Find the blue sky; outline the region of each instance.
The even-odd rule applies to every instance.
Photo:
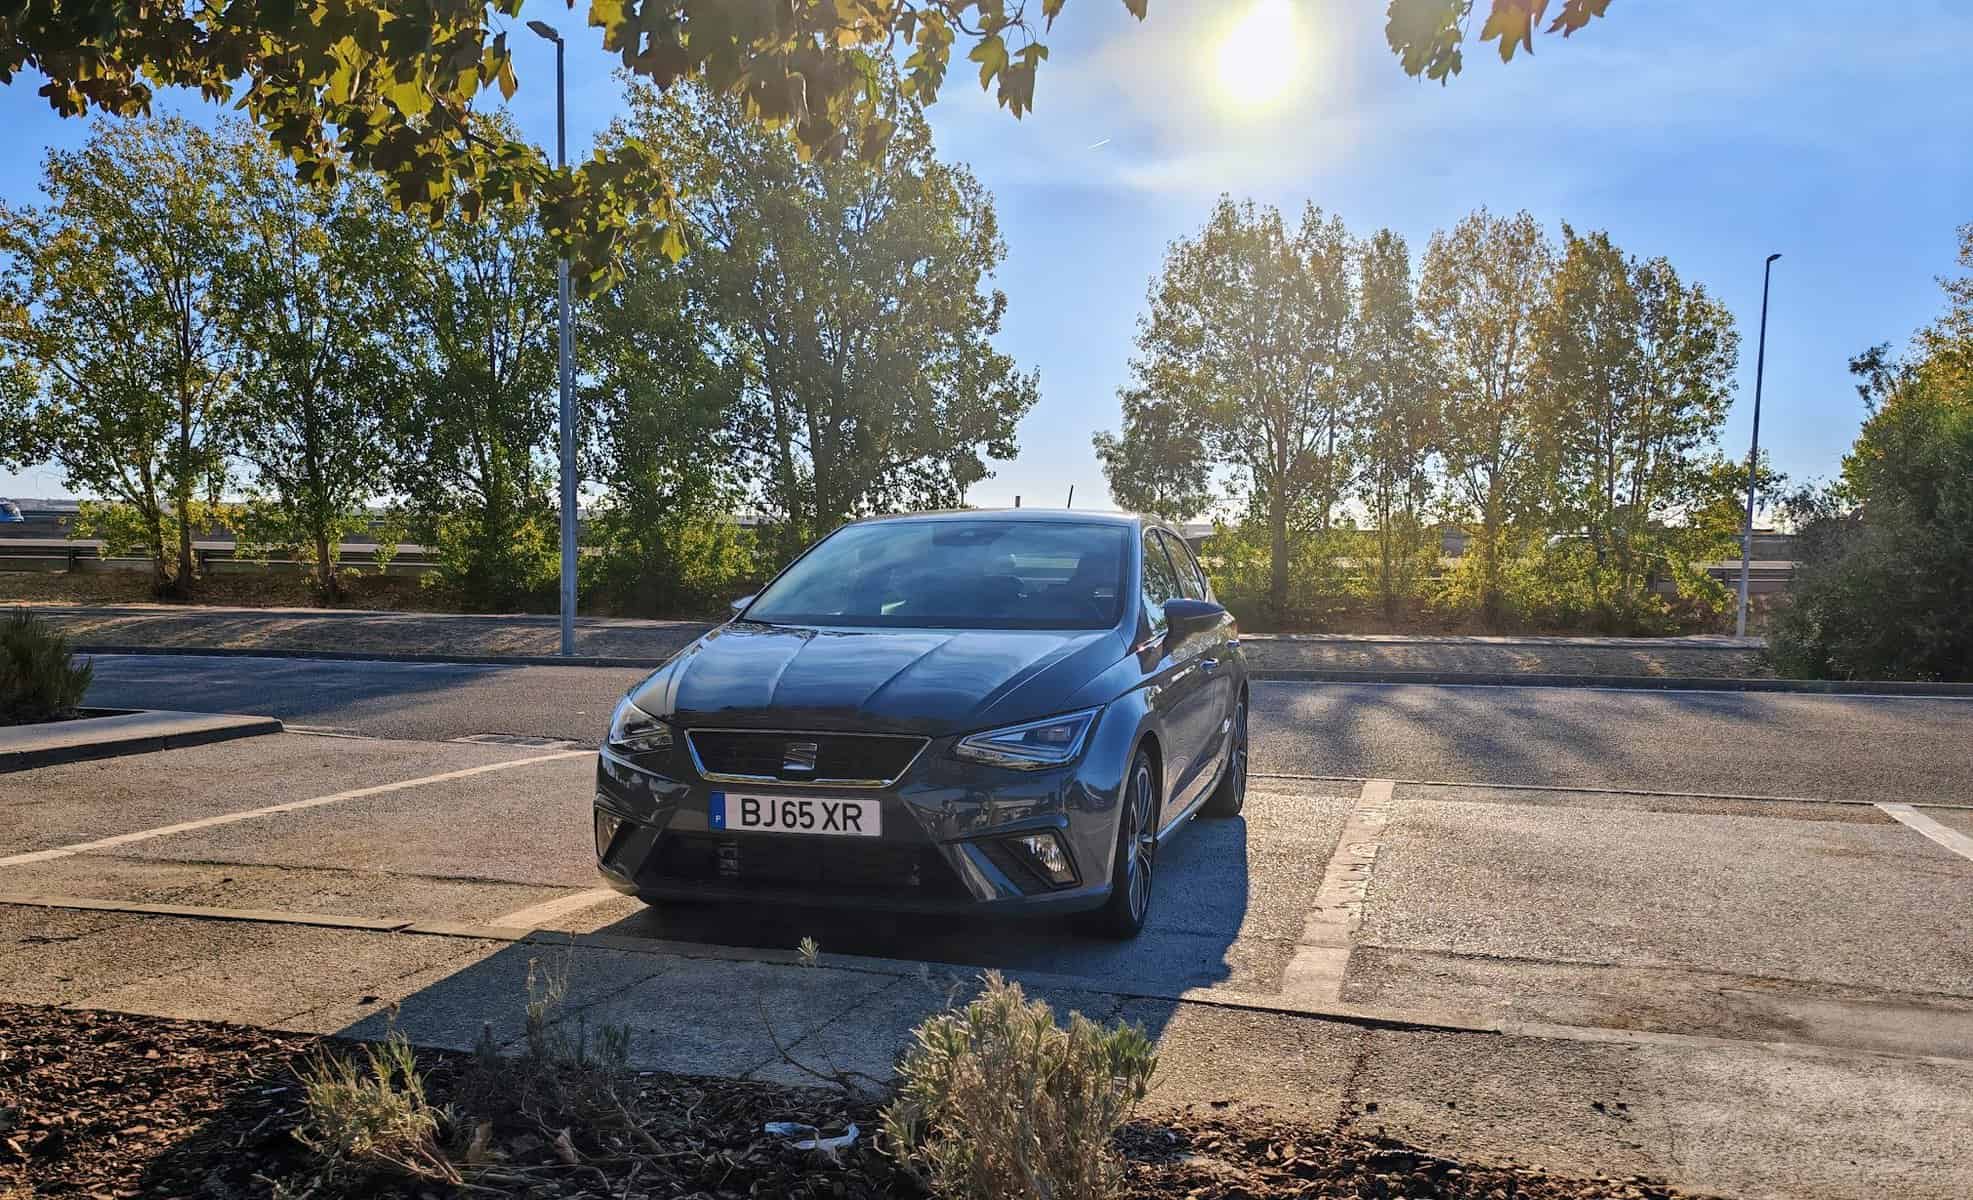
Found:
[[[1388,225],[1420,251],[1429,235],[1479,205],[1607,231],[1627,252],[1668,257],[1687,278],[1703,282],[1737,313],[1745,340],[1740,388],[1724,444],[1744,456],[1752,403],[1762,258],[1777,250],[1762,441],[1794,480],[1833,474],[1863,414],[1844,366],[1849,356],[1878,340],[1900,343],[1940,310],[1937,276],[1953,269],[1956,225],[1973,220],[1973,90],[1965,87],[1964,48],[1973,42],[1973,7],[1960,0],[1890,0],[1866,13],[1852,0],[1623,0],[1575,39],[1537,38],[1537,54],[1502,67],[1488,48],[1471,47],[1465,72],[1446,88],[1405,78],[1382,42],[1382,5],[1366,0],[1267,0],[1290,5],[1292,83],[1269,103],[1237,104],[1229,95],[1215,49],[1254,1],[1154,0],[1141,26],[1114,0],[1073,0],[1053,30],[1032,116],[1017,123],[980,94],[960,63],[932,117],[944,155],[968,162],[996,196],[1009,254],[998,281],[1011,300],[1001,347],[1041,374],[1041,401],[1021,426],[1021,456],[971,492],[972,503],[1060,503],[1073,483],[1079,507],[1107,502],[1089,435],[1116,426],[1136,318],[1167,243],[1196,229],[1221,191],[1295,209],[1311,200],[1362,233]],[[79,142],[86,126],[53,117],[25,77],[0,91],[0,198],[32,202],[43,148]],[[619,108],[619,88],[597,34],[556,3],[533,3],[524,16],[553,20],[571,35],[571,148],[582,148]],[[553,51],[517,25],[518,120],[543,145],[553,140]],[[58,470],[0,474],[0,494],[61,495]]]

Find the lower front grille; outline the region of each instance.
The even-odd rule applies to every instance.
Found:
[[[668,882],[692,881],[767,888],[800,888],[847,896],[882,895],[928,898],[964,898],[964,888],[935,848],[848,839],[753,836],[740,839],[698,834],[667,834],[662,838],[646,869]]]

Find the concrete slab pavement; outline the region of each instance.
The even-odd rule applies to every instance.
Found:
[[[1623,1044],[1417,1032],[1369,1031],[1352,1088],[1354,1127],[1467,1153],[1513,1155],[1525,1162],[1585,1173],[1660,1175],[1691,1190],[1759,1200],[1853,1197],[1947,1200],[1973,1189],[1973,1147],[1952,1132],[1973,1128],[1968,1064],[1878,1059],[1861,1055],[1793,1056],[1758,1045]]]
[[[1973,940],[1965,937],[1966,897],[1973,892],[1973,864],[1897,825],[1553,807],[1409,796],[1401,786],[1376,870],[1361,941],[1370,946],[1485,958],[1509,975],[1517,962],[1662,967],[1915,994],[1973,997]]]
[[[1511,1157],[1568,1172],[1649,1172],[1696,1191],[1755,1197],[1946,1200],[1973,1188],[1973,1164],[1964,1143],[1936,1131],[1973,1127],[1973,1060],[1901,1057],[1689,1039],[1605,1040],[1369,1027],[1348,1021],[1180,1000],[1151,1001],[1058,988],[1061,1004],[1149,1025],[1162,1048],[1153,1112],[1192,1104],[1260,1108],[1326,1128],[1342,1123],[1492,1160]],[[629,1026],[635,1068],[796,1079],[789,1057],[818,1071],[883,1071],[915,1024],[947,1001],[937,985],[907,970],[749,962],[390,933],[205,923],[166,918],[62,914],[0,906],[0,960],[16,980],[76,969],[68,948],[92,942],[87,978],[72,977],[58,999],[68,1003],[373,1037],[394,1026],[422,1043],[467,1048],[490,1022],[498,1039],[518,1036],[530,962],[566,971],[571,986],[563,1022],[593,1031],[606,1023]]]

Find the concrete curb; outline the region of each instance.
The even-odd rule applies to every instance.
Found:
[[[107,716],[0,729],[0,775],[43,766],[137,754],[282,732],[283,723],[272,717],[149,710],[138,710]]]
[[[464,665],[600,667],[654,670],[671,657],[552,656],[536,655],[479,655],[275,648],[167,647],[76,643],[72,647],[77,654],[90,655],[270,658],[333,661],[369,661]]]
[[[1766,648],[1766,639],[1761,637],[1736,638],[1726,635],[1687,635],[1660,637],[1627,637],[1600,635],[1490,635],[1290,633],[1251,633],[1242,631],[1240,641],[1292,645],[1322,644],[1368,646],[1452,645],[1471,648],[1528,647],[1579,649],[1663,650],[1748,653]]]
[[[1414,684],[1432,686],[1469,686],[1684,691],[1751,692],[1808,694],[1943,697],[1973,697],[1973,683],[1933,683],[1898,681],[1848,681],[1721,677],[1625,676],[1500,672],[1398,671],[1303,669],[1260,669],[1250,671],[1250,679],[1269,682],[1311,682],[1357,684]]]

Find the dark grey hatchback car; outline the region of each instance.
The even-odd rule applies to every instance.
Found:
[[[822,539],[717,627],[632,689],[616,709],[599,759],[593,824],[599,868],[609,885],[652,902],[741,900],[931,912],[1091,913],[1102,930],[1126,938],[1141,930],[1152,902],[1158,847],[1196,815],[1234,816],[1242,807],[1247,772],[1248,678],[1232,617],[1217,603],[1191,550],[1175,529],[1146,518],[1029,509],[920,514],[855,522]]]

